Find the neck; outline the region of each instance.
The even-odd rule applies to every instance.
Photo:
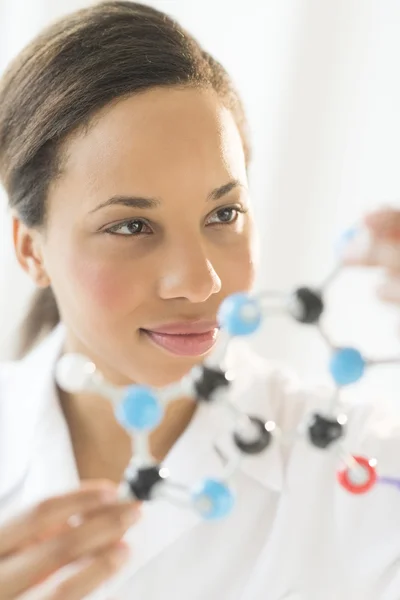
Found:
[[[60,401],[69,430],[79,474],[81,479],[106,478],[116,482],[120,481],[134,451],[132,439],[115,418],[112,405],[108,401],[101,397],[77,394],[73,395],[60,392]],[[150,450],[156,461],[161,462],[191,421],[196,409],[196,402],[190,398],[181,398],[172,402],[167,408],[163,421],[158,428],[150,434]]]
[[[80,393],[76,394],[69,394],[60,390],[60,403],[69,429],[79,474],[81,479],[106,478],[116,482],[120,481],[134,451],[132,439],[115,418],[112,403],[100,396]],[[189,424],[195,412],[196,404],[192,398],[179,398],[168,405],[162,422],[158,428],[152,432],[149,439],[151,453],[157,461],[161,462],[174,444]],[[97,357],[91,356],[85,347],[72,333],[68,332],[63,352],[78,352],[86,355],[98,365],[105,378],[111,381],[116,385],[128,385],[134,383],[117,373],[110,373]]]

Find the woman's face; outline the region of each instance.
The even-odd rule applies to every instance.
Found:
[[[238,130],[231,114],[212,91],[170,88],[153,90],[125,99],[102,111],[88,130],[67,141],[64,171],[50,188],[48,222],[40,241],[44,267],[50,280],[68,333],[67,349],[88,354],[115,383],[132,381],[160,386],[179,379],[197,362],[210,353],[217,337],[215,319],[220,302],[233,292],[250,289],[253,279],[252,232],[244,154]]]

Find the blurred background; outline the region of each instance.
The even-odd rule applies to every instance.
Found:
[[[400,71],[397,63],[400,52],[400,2],[395,0],[179,0],[153,0],[145,3],[161,9],[178,18],[230,71],[244,100],[251,126],[254,154],[250,183],[260,234],[261,257],[258,287],[289,289],[300,284],[318,285],[335,266],[335,243],[342,230],[358,221],[365,212],[383,204],[400,205]],[[379,356],[400,355],[400,311],[380,305],[373,297],[380,273],[351,269],[342,273],[330,289],[327,298],[326,328],[337,343],[354,344],[368,355]],[[265,356],[284,361],[305,377],[325,378],[328,351],[314,329],[294,324],[288,319],[267,317],[263,331],[250,342]],[[11,58],[45,25],[65,13],[89,4],[88,0],[0,0],[0,74]],[[14,260],[4,192],[0,192],[0,359],[11,356],[13,340],[32,288]],[[359,399],[365,394],[389,398],[400,412],[400,368],[386,367],[371,372],[353,391]]]

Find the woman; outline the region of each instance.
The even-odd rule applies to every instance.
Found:
[[[99,397],[60,392],[54,384],[54,366],[62,352],[80,352],[90,357],[109,380],[117,384],[136,382],[162,386],[178,380],[211,351],[217,338],[216,311],[222,300],[233,292],[251,289],[254,274],[252,213],[248,195],[247,169],[250,157],[243,108],[226,72],[189,34],[163,13],[133,2],[107,2],[75,13],[46,30],[17,57],[4,76],[0,91],[0,174],[12,208],[15,248],[18,261],[40,290],[27,323],[23,360],[2,366],[0,373],[0,589],[4,600],[26,597],[82,599],[93,591],[96,598],[269,600],[304,598],[398,599],[400,594],[400,498],[392,488],[382,486],[360,498],[352,497],[335,483],[336,454],[318,451],[299,441],[286,448],[276,443],[264,454],[244,462],[236,480],[239,501],[231,518],[208,526],[195,515],[166,503],[117,503],[115,489],[131,456],[131,441],[116,420],[108,403]],[[217,474],[223,467],[211,444],[230,424],[222,416],[183,397],[170,405],[164,421],[151,438],[152,454],[165,462],[179,480],[189,483],[206,474]],[[312,404],[321,406],[325,396],[317,390],[301,390],[283,371],[256,358],[239,359],[237,401],[249,410],[275,419],[284,430],[292,430]],[[351,451],[377,455],[386,475],[400,474],[399,439],[394,427],[383,441],[367,422],[368,408],[354,410],[347,437]],[[380,214],[367,223],[379,235],[387,235]],[[129,561],[108,586],[105,581],[125,563],[132,546]],[[57,578],[50,593],[44,589],[53,575]],[[43,333],[52,332],[29,353]]]

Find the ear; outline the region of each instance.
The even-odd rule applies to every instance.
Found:
[[[17,259],[20,265],[38,287],[45,288],[50,285],[50,280],[45,269],[44,264],[42,250],[42,236],[36,229],[29,228],[15,215],[13,215],[13,237],[14,247]]]

